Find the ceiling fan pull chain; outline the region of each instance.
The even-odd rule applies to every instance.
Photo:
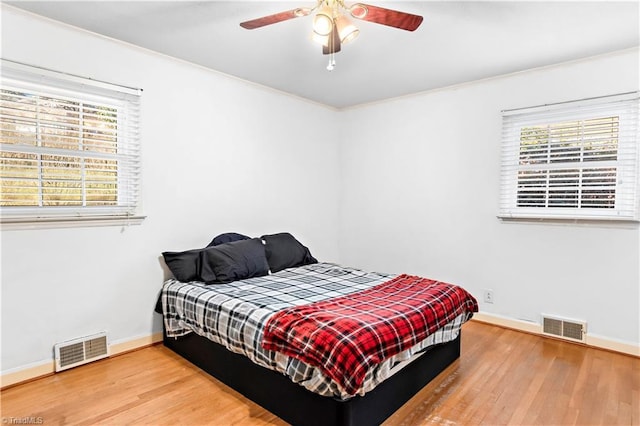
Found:
[[[330,53],[329,58],[329,62],[326,68],[327,68],[328,71],[332,71],[335,67],[336,64],[335,59],[335,53]]]
[[[335,19],[337,12],[337,5],[335,2],[331,5],[333,6],[332,15],[332,28],[331,32],[329,36],[329,61],[327,67],[327,71],[332,71],[335,67],[335,44],[337,40],[336,23]]]

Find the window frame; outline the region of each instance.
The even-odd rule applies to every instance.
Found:
[[[616,221],[640,222],[639,196],[639,166],[640,162],[638,144],[640,139],[638,135],[639,109],[639,91],[620,94],[502,111],[502,132],[499,209],[497,217],[504,220]],[[607,161],[585,161],[583,156],[586,137],[581,135],[579,142],[581,152],[579,161],[569,160],[554,162],[549,160],[537,167],[521,163],[522,129],[545,125],[550,126],[561,123],[592,120],[613,116],[618,118],[616,159]],[[553,170],[562,171],[564,167],[579,170],[579,189],[577,198],[579,207],[551,207],[547,205],[552,198],[548,195],[554,188],[548,179],[545,186],[540,186],[541,190],[546,191],[545,206],[521,206],[522,202],[518,197],[519,189],[528,188],[518,173],[523,171],[544,170],[551,174]],[[615,203],[613,208],[598,208],[581,206],[587,198],[582,194],[583,172],[606,167],[616,168]],[[553,143],[549,137],[549,147]]]
[[[36,143],[23,144],[0,140],[0,151],[5,155],[12,152],[35,156],[40,174],[37,179],[31,181],[38,189],[39,196],[38,205],[25,206],[0,206],[0,222],[3,229],[24,229],[87,226],[131,225],[140,224],[145,217],[140,214],[140,171],[141,167],[139,131],[139,107],[142,90],[99,81],[2,59],[2,72],[0,84],[3,90],[16,91],[18,98],[32,96],[36,99],[48,98],[53,99],[57,109],[62,101],[85,108],[89,108],[86,103],[114,111],[114,129],[111,136],[116,140],[111,142],[113,150],[109,153],[101,152],[100,147],[88,148],[83,145],[87,140],[82,132],[77,135],[78,145],[66,147],[47,147],[39,130],[31,134]],[[79,186],[81,205],[43,205],[42,196],[46,180],[42,175],[42,164],[46,156],[67,160],[72,159],[80,164],[78,171],[69,168],[79,175],[73,179]],[[102,205],[88,201],[89,187],[92,183],[85,171],[85,164],[105,159],[104,164],[114,163],[115,205]],[[38,108],[33,116],[26,119],[24,125],[39,129],[39,121],[43,113]],[[53,127],[68,131],[74,130],[74,126],[59,126],[54,122]],[[82,123],[75,126],[83,127]]]

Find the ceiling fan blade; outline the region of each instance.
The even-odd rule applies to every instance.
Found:
[[[341,43],[340,38],[335,20],[334,19],[333,29],[329,37],[328,45],[323,45],[323,54],[328,55],[326,54],[336,53],[341,50]]]
[[[423,20],[422,16],[407,13],[361,3],[356,3],[349,8],[351,14],[354,18],[389,26],[409,31],[414,31],[419,27]]]
[[[246,29],[253,29],[273,24],[295,18],[306,16],[310,13],[311,9],[307,8],[297,8],[295,9],[278,13],[247,21],[240,23],[240,26]]]

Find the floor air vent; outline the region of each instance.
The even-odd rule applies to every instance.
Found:
[[[554,336],[569,340],[585,343],[586,341],[586,323],[587,322],[543,315],[543,334]]]
[[[56,372],[61,371],[107,357],[109,355],[108,351],[107,334],[105,332],[60,343],[54,345],[56,368]]]

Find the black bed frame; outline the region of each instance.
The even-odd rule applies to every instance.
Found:
[[[293,382],[284,375],[255,364],[246,357],[229,351],[224,347],[194,333],[177,339],[164,337],[164,345],[251,400],[293,425],[342,426],[355,426],[378,425],[392,414],[435,377],[460,356],[460,334],[456,340],[430,348],[427,353],[404,367],[401,371],[390,377],[364,396],[357,396],[345,401],[316,394]]]

